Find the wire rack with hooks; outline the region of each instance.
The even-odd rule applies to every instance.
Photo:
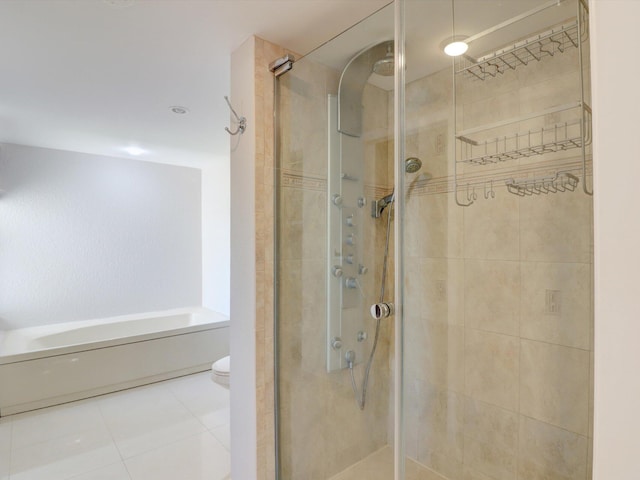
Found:
[[[552,176],[521,179],[518,180],[510,179],[504,182],[509,192],[522,197],[527,196],[563,192],[572,192],[577,188],[579,181],[578,177],[568,172],[559,172]]]
[[[460,157],[459,162],[477,165],[485,165],[550,153],[560,152],[576,148],[581,148],[583,144],[587,145],[591,144],[591,110],[589,106],[576,102],[518,118],[462,132],[455,136],[459,142]],[[510,124],[515,125],[521,122],[551,114],[581,108],[585,110],[569,121],[562,122],[530,129],[512,134],[476,140],[470,137],[473,134]]]
[[[484,55],[476,59],[466,55],[459,56],[456,61],[456,74],[474,78],[483,81],[527,65],[532,62],[538,62],[547,57],[552,57],[559,53],[561,54],[573,48],[579,48],[580,44],[586,41],[588,37],[588,8],[585,2],[579,0],[579,11],[575,21],[558,26],[493,52]]]
[[[588,6],[585,0],[575,0],[577,5],[574,20],[522,40],[476,59],[467,56],[457,61],[454,67],[454,102],[456,86],[460,81],[485,80],[499,76],[507,71],[525,67],[530,64],[573,48],[577,49],[579,79],[574,87],[570,86],[573,102],[554,106],[514,118],[509,118],[463,130],[456,129],[455,135],[454,188],[456,205],[468,207],[483,195],[476,193],[483,187],[472,179],[478,172],[472,167],[493,165],[538,156],[547,156],[538,160],[522,164],[514,163],[505,168],[515,174],[523,165],[538,164],[549,162],[556,163],[551,176],[516,181],[511,178],[492,178],[496,183],[500,183],[511,193],[521,196],[569,191],[574,191],[578,184],[578,174],[582,180],[582,189],[587,196],[593,194],[586,180],[589,170],[588,162],[591,158],[588,148],[592,141],[592,111],[585,98],[584,42],[588,39]],[[553,7],[563,0],[552,0],[542,5],[468,38],[467,41],[473,41]],[[561,163],[569,156],[562,153],[574,149],[580,151],[580,171],[572,173],[564,172]],[[488,178],[484,179],[484,199],[494,198],[494,186],[485,184]],[[572,62],[574,57],[564,57]],[[565,85],[558,88],[569,88]]]

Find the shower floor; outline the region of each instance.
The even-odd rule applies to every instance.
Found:
[[[329,480],[361,480],[365,478],[368,480],[388,480],[393,479],[394,473],[393,450],[390,446],[386,446],[370,455],[361,461],[353,465]],[[407,458],[406,465],[406,480],[447,480],[446,478],[439,475],[415,462]]]

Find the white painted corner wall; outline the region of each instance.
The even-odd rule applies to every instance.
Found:
[[[637,30],[640,23],[640,0],[590,0],[594,123],[595,328],[594,469],[594,480],[635,480],[640,478],[640,332],[640,204],[637,191],[640,174],[640,148],[638,142],[640,130],[640,64],[637,60]]]
[[[255,200],[255,158],[256,150],[254,124],[256,120],[255,109],[255,38],[250,36],[231,56],[231,86],[230,99],[237,112],[247,118],[247,129],[244,134],[233,137],[231,144],[231,308],[230,346],[233,368],[231,379],[231,450],[235,452],[231,458],[231,475],[232,479],[251,480],[256,479],[257,467],[256,356],[255,329],[256,301]]]
[[[201,172],[202,178],[202,306],[226,315],[230,314],[230,163],[229,158],[221,158],[203,167]]]
[[[202,255],[201,174],[199,169],[19,145],[3,144],[0,151],[0,238],[0,330],[198,305],[202,302]]]

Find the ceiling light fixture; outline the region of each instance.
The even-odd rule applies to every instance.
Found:
[[[123,148],[124,151],[129,154],[135,156],[139,156],[143,154],[148,153],[147,150],[145,150],[139,147],[135,146],[131,146]]]
[[[181,106],[172,106],[168,108],[170,109],[170,111],[176,114],[180,115],[184,115],[188,113],[189,113],[189,109],[187,107]]]
[[[450,56],[459,56],[463,54],[468,50],[469,46],[465,40],[469,37],[460,35],[448,38],[441,43],[441,46],[446,54]]]

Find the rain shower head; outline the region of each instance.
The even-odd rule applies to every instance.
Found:
[[[372,72],[382,76],[393,76],[394,72],[394,61],[393,46],[393,42],[388,42],[387,47],[387,51],[385,57],[375,62],[372,68]]]
[[[420,159],[416,157],[410,157],[405,160],[405,172],[408,173],[414,173],[418,171],[419,171],[422,166],[422,163]]]

